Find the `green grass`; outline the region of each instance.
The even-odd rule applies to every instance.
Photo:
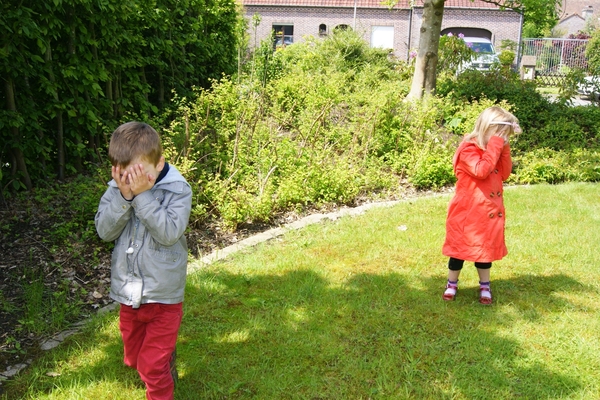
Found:
[[[448,195],[403,202],[393,208],[372,210],[361,216],[307,227],[189,275],[184,319],[178,344],[180,378],[175,399],[600,399],[599,312],[600,272],[598,262],[600,186],[596,184],[566,184],[508,188],[506,192],[508,257],[493,264],[492,277],[495,304],[487,308],[477,302],[477,275],[472,263],[466,263],[456,301],[447,303],[440,300],[446,277],[446,259],[441,253]],[[123,365],[116,313],[96,319],[84,332],[41,359],[9,385],[5,398],[48,399],[143,399],[145,390],[136,373]]]
[[[560,93],[560,87],[556,86],[552,86],[554,87],[538,87],[537,90],[539,93],[544,94],[554,94],[556,95]]]

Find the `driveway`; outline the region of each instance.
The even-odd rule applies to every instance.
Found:
[[[587,99],[582,99],[580,96],[576,96],[571,99],[571,102],[572,106],[586,106],[594,104],[589,100]],[[558,95],[550,94],[546,94],[548,95],[544,95],[548,98],[548,100],[552,102],[556,100],[557,96]]]

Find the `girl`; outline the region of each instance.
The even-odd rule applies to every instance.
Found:
[[[516,117],[502,108],[495,106],[483,111],[476,121],[474,131],[466,136],[453,157],[453,167],[457,180],[455,194],[449,205],[446,226],[446,238],[442,249],[443,254],[450,257],[448,265],[448,281],[443,297],[444,301],[454,300],[457,292],[458,278],[465,260],[474,261],[479,277],[479,303],[488,305],[492,303],[492,295],[490,287],[490,269],[493,261],[502,259],[508,252],[504,241],[505,213],[503,202],[503,182],[511,173],[512,165],[508,140],[512,134],[521,132]]]

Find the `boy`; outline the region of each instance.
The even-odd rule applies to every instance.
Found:
[[[175,352],[177,335],[181,321],[188,253],[184,232],[187,226],[191,208],[192,194],[190,186],[176,168],[165,162],[159,135],[150,125],[138,122],[128,122],[118,127],[113,133],[110,141],[108,155],[112,165],[112,179],[100,201],[95,221],[98,234],[105,241],[116,241],[112,256],[110,297],[120,303],[120,329],[124,346],[124,363],[137,370],[146,387],[146,399],[173,399],[174,383],[177,377],[175,366]]]

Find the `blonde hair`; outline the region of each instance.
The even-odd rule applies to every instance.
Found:
[[[493,106],[486,109],[480,114],[475,123],[474,130],[463,139],[466,141],[471,141],[477,144],[481,149],[485,150],[489,139],[498,132],[506,131],[507,135],[510,136],[516,132],[520,132],[520,128],[518,124],[518,119],[511,113],[498,106]]]
[[[156,130],[146,123],[132,121],[120,125],[113,133],[109,145],[108,156],[113,166],[126,167],[137,158],[141,158],[156,166],[160,161],[162,154],[162,147],[159,135]]]

